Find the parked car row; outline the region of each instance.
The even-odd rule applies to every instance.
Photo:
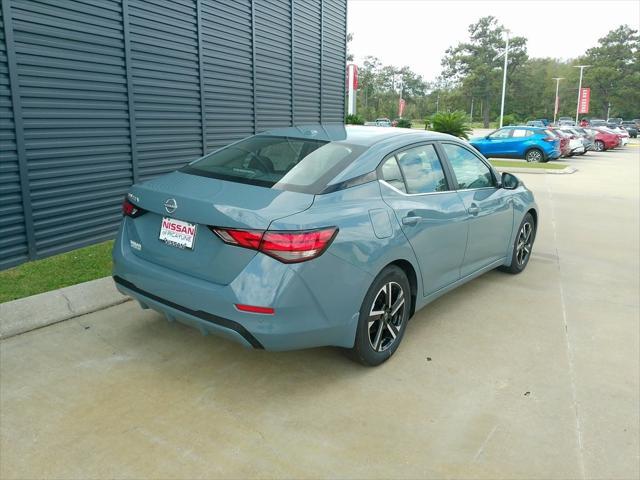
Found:
[[[540,127],[532,124],[539,121],[531,121],[527,125],[503,127],[483,137],[475,137],[470,140],[470,144],[486,157],[522,158],[529,162],[545,162],[562,157],[568,157],[576,155],[582,155],[591,150],[599,152],[626,145],[629,140],[630,135],[626,129],[619,127],[581,127],[564,125]]]
[[[626,131],[631,138],[636,138],[640,129],[640,119],[626,120],[626,121],[619,117],[608,118],[607,120],[601,119],[582,119],[577,126],[573,118],[569,117],[560,117],[554,125],[547,119],[539,119],[528,121],[525,126],[540,127],[540,128],[549,127],[579,127],[583,128],[588,127],[605,127],[619,133],[623,133],[622,130]]]

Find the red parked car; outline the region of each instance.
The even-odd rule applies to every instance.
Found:
[[[571,155],[570,140],[569,136],[563,132],[554,128],[548,128],[554,135],[560,139],[560,145],[561,157],[567,157]]]
[[[612,132],[599,128],[592,128],[596,133],[594,147],[594,151],[603,151],[615,148],[620,145],[620,139],[618,135]]]

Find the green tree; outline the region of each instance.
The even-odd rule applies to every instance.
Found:
[[[585,56],[579,60],[593,66],[584,70],[583,86],[591,88],[591,101],[592,111],[604,117],[611,103],[611,115],[627,118],[637,115],[640,110],[640,38],[637,31],[626,25],[621,25],[599,40],[598,45],[587,50]]]
[[[448,48],[442,61],[443,71],[443,76],[453,83],[461,85],[464,91],[475,98],[480,98],[482,105],[484,126],[488,127],[494,105],[499,104],[499,98],[501,87],[503,58],[495,58],[505,47],[505,28],[492,16],[479,18],[479,21],[469,26],[468,30],[470,35],[469,41]],[[510,39],[508,76],[527,60],[526,45],[526,38],[517,36]]]

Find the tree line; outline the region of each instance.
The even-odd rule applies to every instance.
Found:
[[[429,82],[406,66],[400,68],[383,64],[375,56],[367,56],[359,67],[359,87],[357,95],[357,114],[367,120],[383,117],[396,118],[400,94],[406,103],[404,118],[424,119],[439,111],[463,111],[486,127],[499,116],[504,58],[496,58],[505,48],[505,28],[493,15],[481,18],[468,28],[469,36],[467,40],[447,49],[441,62],[442,72],[435,81]],[[559,85],[560,106],[559,116],[575,116],[577,97],[579,69],[572,66],[583,64],[592,66],[584,70],[583,87],[591,88],[590,118],[606,118],[607,115],[628,118],[640,118],[640,37],[637,31],[626,25],[622,25],[600,38],[597,45],[587,49],[580,57],[567,61],[550,57],[540,58],[529,57],[527,53],[527,38],[519,36],[510,38],[505,113],[505,124],[539,118],[553,119],[556,83],[552,78],[563,78]]]

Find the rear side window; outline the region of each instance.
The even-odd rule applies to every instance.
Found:
[[[396,155],[398,163],[403,172],[406,183],[407,192],[415,194],[439,192],[448,190],[447,184],[443,169],[437,154],[435,148],[431,143],[406,150]]]
[[[524,129],[515,129],[513,132],[512,137],[516,138],[517,137],[527,137],[533,135],[534,132],[532,130]]]
[[[471,189],[493,187],[494,183],[493,176],[489,167],[474,154],[462,146],[447,143],[443,143],[442,146],[447,156],[456,177],[458,189]]]
[[[274,136],[259,135],[246,139],[210,154],[184,167],[182,171],[186,173],[279,189],[315,194],[320,193],[334,177],[362,153],[365,147],[338,142],[330,142],[321,140]]]
[[[393,156],[383,163],[381,171],[382,173],[382,178],[388,183],[397,189],[405,193],[407,193],[403,176],[397,163],[395,156]]]

